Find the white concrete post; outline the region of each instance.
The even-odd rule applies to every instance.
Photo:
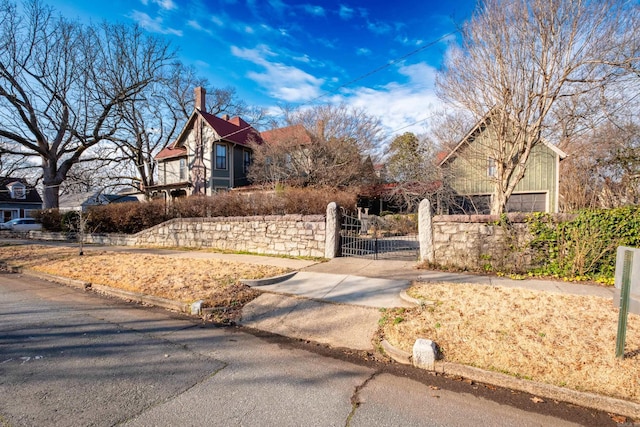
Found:
[[[336,257],[339,253],[340,235],[340,217],[337,204],[334,201],[328,204],[326,212],[325,249],[325,258],[331,259]]]
[[[425,199],[419,203],[418,225],[419,233],[420,256],[420,260],[432,263],[434,262],[434,255],[433,236],[432,221],[431,206],[429,200]]]

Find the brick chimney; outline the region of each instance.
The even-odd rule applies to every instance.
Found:
[[[202,87],[196,87],[194,91],[195,93],[195,109],[196,109],[202,112],[206,112],[206,90]]]

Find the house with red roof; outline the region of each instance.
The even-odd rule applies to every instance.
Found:
[[[172,198],[190,195],[210,195],[215,192],[250,185],[247,175],[252,159],[252,144],[263,142],[260,134],[250,125],[240,117],[231,118],[227,115],[219,117],[206,112],[206,90],[199,86],[195,90],[195,108],[177,139],[170,145],[157,154],[155,158],[158,163],[158,184],[149,189],[157,194]]]

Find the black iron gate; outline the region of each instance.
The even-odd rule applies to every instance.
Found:
[[[417,260],[419,256],[419,246],[417,221],[414,216],[399,216],[380,217],[373,215],[359,214],[358,217],[350,216],[343,212],[340,237],[341,257],[361,257],[377,259],[412,260]]]

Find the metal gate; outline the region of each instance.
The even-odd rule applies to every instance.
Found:
[[[350,216],[343,212],[340,237],[341,257],[358,257],[378,259],[409,260],[417,260],[419,255],[419,246],[417,221],[409,216],[397,216],[381,217],[359,213],[358,217]]]

